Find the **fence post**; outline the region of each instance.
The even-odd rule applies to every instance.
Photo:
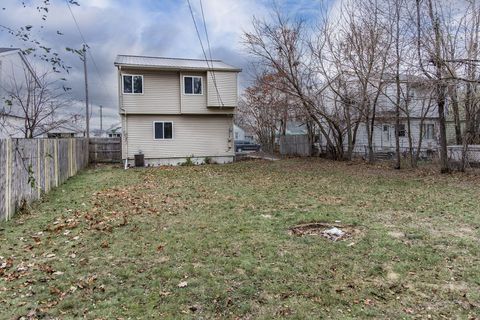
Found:
[[[4,204],[5,210],[5,220],[8,221],[9,217],[9,209],[10,201],[9,203],[10,197],[9,193],[10,183],[10,153],[10,139],[6,139],[5,142],[5,149],[6,153],[5,160],[5,206]]]
[[[40,140],[37,140],[37,156],[36,160],[37,164],[37,176],[36,180],[37,194],[38,199],[40,198],[41,192],[41,176],[40,167],[41,155],[40,148],[41,150],[40,144]]]
[[[59,185],[59,181],[58,162],[58,139],[55,139],[54,142],[54,164],[55,186],[58,187]]]

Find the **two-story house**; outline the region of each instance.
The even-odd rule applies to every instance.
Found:
[[[206,158],[218,163],[232,162],[234,158],[233,116],[238,102],[237,75],[242,70],[217,60],[210,61],[201,60],[123,55],[118,55],[114,64],[118,70],[119,108],[122,126],[122,159],[129,165],[133,164],[135,154],[144,154],[145,165],[172,165],[179,164],[190,158],[197,163],[204,162]]]

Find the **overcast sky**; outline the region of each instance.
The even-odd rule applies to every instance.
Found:
[[[89,46],[97,67],[88,60],[90,96],[93,113],[91,123],[92,128],[99,128],[98,105],[104,105],[104,129],[119,121],[118,108],[116,70],[113,64],[116,54],[126,54],[191,58],[204,58],[190,13],[187,0],[78,0],[81,6],[71,6],[82,32]],[[202,0],[212,51],[213,58],[222,60],[227,63],[245,69],[240,78],[240,87],[246,87],[249,82],[248,69],[250,58],[241,42],[242,33],[251,29],[252,17],[268,18],[274,3],[290,15],[311,19],[318,13],[322,0],[261,0]],[[34,35],[44,43],[61,53],[63,59],[72,69],[67,76],[68,86],[72,88],[71,95],[75,102],[71,108],[80,109],[78,113],[83,113],[84,95],[83,65],[78,57],[65,51],[65,47],[81,48],[82,40],[65,1],[53,0],[49,12],[47,21],[42,21],[41,16],[35,9],[40,0],[24,1],[28,4],[24,8],[21,0],[1,0],[0,9],[0,24],[15,28],[26,25],[34,25]],[[3,30],[0,34],[0,47],[17,47],[26,48],[27,44],[23,43]],[[198,24],[202,23],[199,0],[190,0]],[[33,64],[42,66],[42,62],[32,57],[28,57]],[[203,25],[199,25],[201,36],[205,37]],[[64,34],[58,36],[57,30]]]

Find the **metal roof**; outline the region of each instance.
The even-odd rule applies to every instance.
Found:
[[[0,53],[3,53],[11,51],[16,51],[20,49],[17,48],[0,48]]]
[[[170,70],[192,70],[205,71],[209,70],[222,71],[233,71],[240,72],[241,69],[227,64],[219,60],[209,60],[208,65],[205,60],[195,59],[170,58],[162,57],[138,56],[132,55],[118,55],[115,60],[114,65],[116,66],[150,68]]]

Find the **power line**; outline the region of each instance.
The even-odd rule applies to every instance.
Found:
[[[214,85],[216,89],[218,99],[216,100],[220,99],[221,107],[222,105],[223,108],[224,104],[219,93],[216,80],[215,72],[213,69],[213,61],[212,56],[210,43],[207,28],[204,13],[203,7],[202,0],[198,0],[200,1],[200,5],[204,27],[209,52],[210,58],[210,59],[212,62],[212,77]]]
[[[187,0],[191,15],[196,31],[201,47],[205,60],[207,64],[207,68],[212,70],[212,75],[214,75],[213,65],[213,61],[211,61],[212,63],[212,67],[210,68],[210,64],[209,64],[207,55],[205,51],[198,27],[196,22],[190,0]],[[214,81],[214,86],[216,90],[218,103],[219,101],[222,107],[224,106],[224,105],[222,100],[215,80]],[[202,17],[203,15],[203,6],[202,8]],[[206,31],[206,27],[205,25],[205,29]],[[200,3],[201,5],[201,0]]]
[[[97,76],[102,84],[104,88],[107,93],[109,92],[104,80],[101,74],[94,58],[91,52],[91,50],[87,50],[87,48],[91,48],[88,44],[82,32],[78,22],[76,18],[70,5],[69,0],[65,0],[76,27],[79,34],[85,46],[85,51],[87,51],[94,66],[95,72]],[[115,103],[115,99],[113,99],[110,95],[109,99],[112,99],[112,105],[116,104]]]

